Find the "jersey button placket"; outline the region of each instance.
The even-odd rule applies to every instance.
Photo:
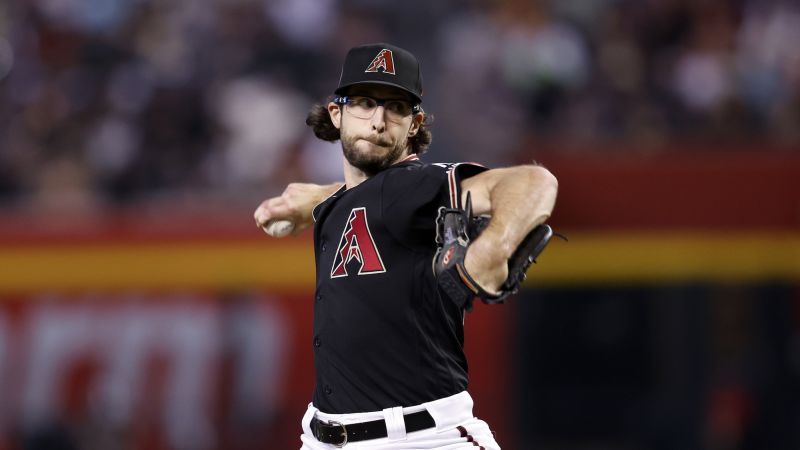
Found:
[[[321,347],[321,340],[318,336],[314,338],[313,344],[315,348],[317,348]]]

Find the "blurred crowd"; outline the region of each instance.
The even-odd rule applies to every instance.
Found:
[[[0,3],[0,205],[9,208],[62,208],[88,210],[117,205],[187,202],[208,198],[249,205],[294,180],[328,182],[341,177],[339,145],[316,141],[303,122],[310,105],[332,94],[346,49],[359,43],[389,41],[417,53],[423,68],[426,111],[435,117],[430,161],[472,160],[495,166],[535,158],[538,142],[604,152],[610,148],[657,149],[666,143],[673,152],[685,141],[728,143],[752,142],[791,148],[800,142],[800,4],[792,0],[404,0],[32,0]]]

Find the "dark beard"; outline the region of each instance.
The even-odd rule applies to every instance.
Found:
[[[368,176],[372,176],[389,167],[398,161],[404,150],[403,147],[396,145],[390,148],[388,153],[384,156],[377,154],[365,154],[356,150],[355,145],[357,138],[347,137],[342,137],[341,141],[344,155],[349,164],[365,173]]]

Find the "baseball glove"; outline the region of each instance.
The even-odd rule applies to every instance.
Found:
[[[537,226],[526,236],[508,261],[508,277],[501,287],[499,294],[495,295],[484,290],[475,282],[466,270],[464,264],[466,253],[471,241],[477,238],[488,224],[489,219],[485,217],[472,217],[471,197],[468,192],[465,209],[441,207],[436,221],[437,229],[436,241],[438,248],[433,261],[433,269],[440,287],[456,304],[469,310],[475,297],[488,304],[501,303],[509,296],[517,292],[530,266],[544,249],[554,234],[550,225],[542,224]]]

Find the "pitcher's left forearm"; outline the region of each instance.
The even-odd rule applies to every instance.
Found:
[[[540,166],[518,166],[509,168],[490,170],[465,181],[462,185],[463,192],[472,191],[473,204],[476,214],[490,214],[491,218],[489,224],[477,239],[471,243],[464,262],[466,270],[487,291],[496,292],[508,276],[507,262],[524,238],[533,228],[547,220],[552,213],[555,203],[558,186],[556,178],[546,169]]]
[[[467,190],[472,192],[473,206],[475,214],[489,214],[491,219],[487,228],[476,241],[485,240],[494,244],[506,260],[510,256],[522,240],[535,226],[545,222],[551,216],[556,200],[558,183],[554,175],[543,167],[534,165],[525,165],[491,170],[464,181],[462,188],[465,196]]]

